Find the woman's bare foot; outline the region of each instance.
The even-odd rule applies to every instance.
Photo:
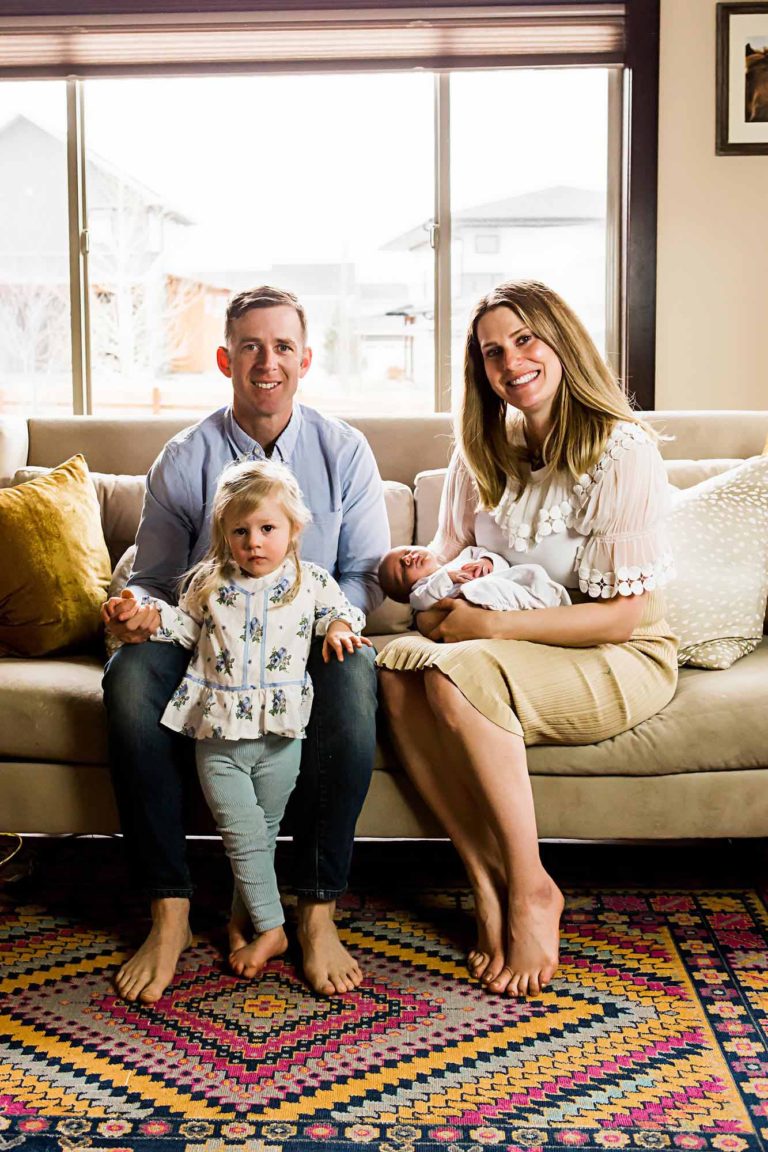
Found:
[[[564,904],[563,893],[546,873],[542,883],[523,897],[518,895],[510,899],[508,910],[508,945],[503,968],[497,978],[487,983],[490,991],[515,996],[538,995],[552,979],[559,963],[559,923]]]
[[[288,941],[282,925],[256,935],[254,939],[249,942],[243,942],[241,946],[230,953],[229,959],[230,967],[235,974],[248,978],[252,978],[260,974],[269,960],[274,957],[281,955],[287,950]]]
[[[139,1001],[146,1004],[153,1004],[160,999],[173,978],[180,955],[193,941],[189,926],[189,900],[185,898],[164,898],[152,901],[151,911],[153,923],[147,938],[138,950],[119,970],[114,981],[117,993],[124,999],[131,1002]]]
[[[474,878],[473,890],[477,928],[477,943],[475,949],[468,954],[468,965],[472,975],[487,982],[496,978],[501,972],[505,961],[504,942],[504,908],[502,898],[502,886],[489,874],[485,874]]]
[[[298,906],[297,934],[303,957],[304,974],[312,990],[321,995],[331,996],[351,991],[362,982],[363,974],[357,962],[340,942],[334,921],[335,901],[320,903],[301,900]]]

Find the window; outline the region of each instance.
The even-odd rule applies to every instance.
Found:
[[[451,175],[453,292],[451,309],[453,402],[457,403],[463,389],[462,361],[468,318],[476,301],[502,280],[524,278],[542,280],[560,293],[581,317],[601,351],[606,352],[606,219],[608,134],[608,69],[509,70],[459,73],[451,77]],[[525,109],[524,114],[507,113],[501,120],[494,109]]]
[[[63,83],[7,83],[0,86],[0,412],[62,414],[71,411],[72,404],[67,195],[66,118]]]
[[[303,399],[330,412],[432,411],[434,394],[433,263],[429,247],[398,242],[414,221],[430,218],[434,203],[432,78],[426,74],[343,75],[326,75],[86,81],[84,100],[88,162],[93,412],[102,414],[143,409],[204,411],[227,401],[231,387],[215,366],[215,349],[221,341],[226,303],[232,293],[263,282],[294,291],[307,309],[314,360],[302,387]]]
[[[655,195],[655,98],[629,99],[642,76],[655,77],[658,0],[540,6],[532,22],[531,5],[437,6],[414,23],[394,6],[374,11],[339,0],[333,9],[268,9],[258,1],[240,14],[200,0],[200,14],[168,12],[162,21],[131,14],[69,18],[65,15],[17,19],[0,74],[29,77],[0,83],[0,165],[14,163],[10,126],[22,114],[32,145],[23,151],[29,186],[47,200],[25,213],[16,181],[3,181],[3,220],[13,220],[0,247],[0,323],[17,331],[1,345],[0,409],[30,412],[82,410],[103,414],[179,411],[197,415],[227,400],[230,387],[213,365],[227,298],[242,288],[266,281],[294,290],[307,306],[315,361],[301,388],[306,401],[340,414],[424,412],[452,407],[461,388],[461,358],[467,317],[478,296],[506,277],[531,276],[552,282],[584,318],[599,346],[618,361],[622,350],[647,366],[653,343]],[[642,142],[643,164],[621,164],[624,118],[629,126],[629,151]],[[68,140],[71,190],[69,220],[64,172]],[[56,153],[60,164],[39,173],[43,155]],[[34,75],[71,79],[39,85]],[[73,92],[84,113],[73,119]]]

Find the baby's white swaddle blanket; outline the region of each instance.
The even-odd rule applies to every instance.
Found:
[[[478,606],[493,610],[522,610],[570,605],[571,599],[566,589],[551,579],[544,568],[537,564],[524,564],[510,565],[503,557],[475,547],[466,549],[454,560],[415,585],[410,591],[410,603],[416,612],[433,608],[440,599],[461,597]],[[493,561],[494,569],[490,574],[462,583],[455,583],[450,574],[465,564],[485,556]]]

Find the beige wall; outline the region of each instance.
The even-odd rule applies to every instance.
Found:
[[[715,156],[715,0],[661,0],[660,71],[659,193],[656,408],[768,409],[768,156]]]

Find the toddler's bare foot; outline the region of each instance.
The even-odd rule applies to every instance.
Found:
[[[473,890],[477,928],[477,946],[468,954],[468,965],[471,973],[478,979],[493,980],[500,974],[505,961],[504,946],[504,915],[500,888],[488,873],[474,881]]]
[[[303,957],[304,974],[312,990],[322,995],[330,996],[351,991],[363,981],[363,974],[357,962],[341,943],[333,919],[336,902],[316,903],[301,901],[298,907],[297,933]]]
[[[153,925],[145,941],[137,951],[119,970],[114,981],[117,993],[125,1000],[150,1004],[157,1002],[173,979],[179,958],[184,949],[193,942],[189,926],[189,900],[185,898],[164,898],[153,901],[151,908]]]
[[[508,943],[504,966],[496,979],[488,983],[489,990],[515,996],[538,995],[552,978],[558,966],[559,954],[559,923],[564,903],[563,895],[550,877],[545,875],[541,885],[523,897],[511,898],[508,910]]]
[[[254,939],[247,943],[243,943],[238,949],[231,952],[229,958],[230,967],[235,974],[248,978],[257,977],[271,958],[281,955],[287,950],[288,942],[283,927],[279,926],[256,935]]]
[[[230,955],[249,944],[253,939],[254,934],[250,920],[243,920],[233,917],[229,921],[227,926],[229,949]]]

